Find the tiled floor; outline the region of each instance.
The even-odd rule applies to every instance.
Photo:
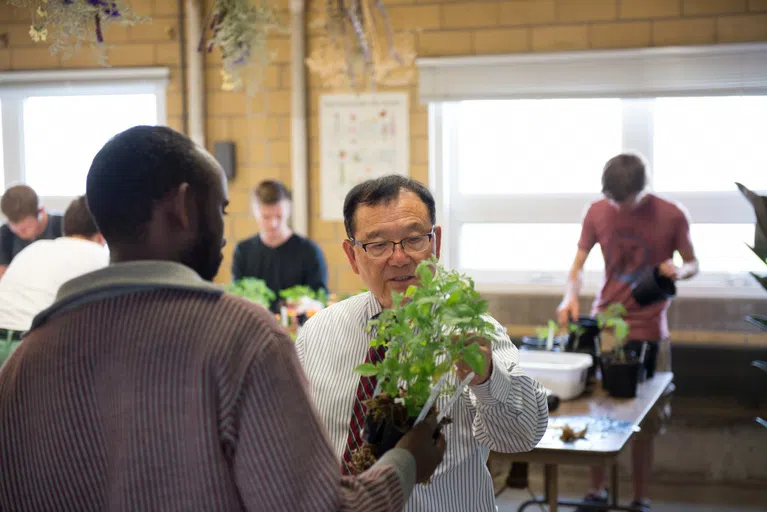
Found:
[[[767,512],[767,488],[763,491],[758,490],[711,486],[702,488],[698,487],[674,485],[653,485],[650,492],[655,498],[652,508],[652,512]],[[507,489],[497,498],[498,512],[516,512],[519,505],[530,498],[529,490]],[[568,499],[579,499],[581,496],[570,489],[565,489],[561,496]],[[531,505],[523,512],[539,512],[548,511],[548,507]],[[561,507],[562,512],[568,512],[575,509],[568,507]],[[625,496],[626,503],[630,500],[630,496]]]

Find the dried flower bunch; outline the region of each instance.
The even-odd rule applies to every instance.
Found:
[[[255,3],[250,0],[217,0],[206,23],[206,28],[210,31],[211,35],[207,42],[201,40],[200,51],[204,48],[211,53],[215,47],[220,49],[223,61],[222,80],[222,89],[230,91],[245,88],[251,91],[260,84],[263,72],[271,59],[267,46],[267,34],[274,29],[282,30],[275,11],[269,0],[262,0]]]
[[[101,0],[8,0],[9,5],[30,9],[32,13],[32,22],[29,33],[34,42],[46,42],[51,39],[51,50],[52,54],[61,53],[67,59],[85,42],[92,42],[98,50],[101,63],[105,66],[107,45],[104,44],[104,32],[110,24],[129,26],[141,22],[149,21],[149,17],[139,16],[124,2],[120,0],[109,1]]]
[[[389,16],[382,0],[326,0],[324,17],[319,20],[326,33],[324,39],[305,61],[311,71],[318,74],[325,85],[334,88],[349,86],[358,90],[366,87],[373,88],[377,86],[400,86],[409,84],[412,80],[416,55],[411,34],[393,32]]]

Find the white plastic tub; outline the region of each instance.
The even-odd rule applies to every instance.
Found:
[[[576,398],[582,394],[585,388],[588,370],[592,365],[592,356],[588,354],[567,352],[553,352],[526,350],[519,350],[520,361],[519,366],[527,375],[534,378],[562,400],[570,400]]]

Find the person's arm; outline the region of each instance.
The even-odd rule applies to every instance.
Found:
[[[664,261],[658,265],[658,273],[673,280],[683,280],[691,278],[699,272],[699,265],[692,244],[690,235],[689,220],[686,211],[680,207],[681,212],[675,223],[675,227],[673,233],[673,238],[674,252],[679,252],[684,263],[678,268],[674,263],[673,258]]]
[[[416,481],[416,462],[409,451],[396,448],[384,454],[371,469],[355,477],[342,477],[340,461],[336,458],[307,391],[306,380],[291,340],[285,333],[275,333],[270,343],[250,370],[240,393],[236,420],[237,428],[233,473],[245,510],[291,510],[311,512],[346,511],[394,512],[402,509]]]
[[[530,451],[536,446],[545,433],[548,422],[548,406],[545,388],[534,379],[524,374],[519,367],[519,352],[506,333],[504,328],[493,319],[489,318],[496,326],[492,341],[492,369],[489,377],[484,383],[468,387],[469,403],[474,412],[473,433],[478,442],[494,451],[505,453],[514,453]]]
[[[328,287],[327,285],[328,279],[327,264],[323,253],[320,247],[315,243],[311,241],[310,242],[312,250],[311,256],[307,265],[306,274],[306,286],[308,286],[315,291],[321,289],[328,291]]]
[[[590,207],[584,217],[575,257],[568,274],[563,298],[557,310],[557,321],[562,328],[566,328],[571,321],[577,321],[579,314],[579,298],[583,282],[583,269],[586,261],[591,250],[597,241],[597,237],[592,216],[592,208]]]

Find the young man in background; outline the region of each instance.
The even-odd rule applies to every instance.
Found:
[[[612,303],[621,303],[627,311],[625,318],[630,327],[628,344],[647,342],[654,346],[648,353],[657,354],[656,371],[671,371],[671,357],[667,316],[670,300],[663,300],[641,308],[632,297],[632,285],[648,270],[657,267],[659,274],[676,281],[692,278],[699,270],[690,236],[690,222],[681,206],[648,192],[645,163],[638,155],[622,154],[609,159],[604,168],[602,178],[602,191],[605,197],[591,204],[583,220],[580,240],[563,299],[558,309],[558,321],[563,328],[579,318],[579,298],[584,264],[593,246],[599,244],[605,260],[605,275],[602,288],[593,302],[592,315],[604,310]],[[649,412],[632,444],[634,500],[632,506],[639,510],[649,510],[649,478],[652,461],[655,436],[663,433],[670,414],[670,398],[674,388],[672,383],[666,390],[653,411]],[[605,471],[602,466],[590,467],[591,490],[583,501],[596,504],[607,504]],[[683,259],[683,266],[676,267],[672,258],[677,251]],[[591,507],[580,507],[577,512],[592,511]]]
[[[105,241],[94,221],[88,208],[85,197],[81,196],[75,199],[68,207],[63,218],[63,236],[54,240],[41,239],[33,243],[21,251],[8,266],[4,276],[0,281],[0,339],[16,341],[20,341],[22,333],[30,329],[34,317],[53,303],[62,284],[76,277],[106,267],[109,262],[109,254],[105,247]]]
[[[307,238],[295,234],[289,225],[291,210],[291,193],[282,183],[272,180],[267,180],[260,183],[254,191],[253,210],[260,227],[260,232],[252,237],[239,242],[235,248],[232,269],[232,276],[234,280],[250,277],[264,280],[269,288],[277,294],[281,291],[297,285],[304,285],[316,291],[320,289],[327,290],[327,267],[324,255],[318,245]],[[279,300],[275,300],[270,308],[275,313],[279,311]]]
[[[8,188],[0,200],[0,209],[8,222],[0,228],[0,278],[4,274],[8,266],[17,254],[34,241],[42,239],[54,239],[62,236],[62,215],[50,214],[40,204],[38,196],[32,188],[26,185],[16,185]]]

